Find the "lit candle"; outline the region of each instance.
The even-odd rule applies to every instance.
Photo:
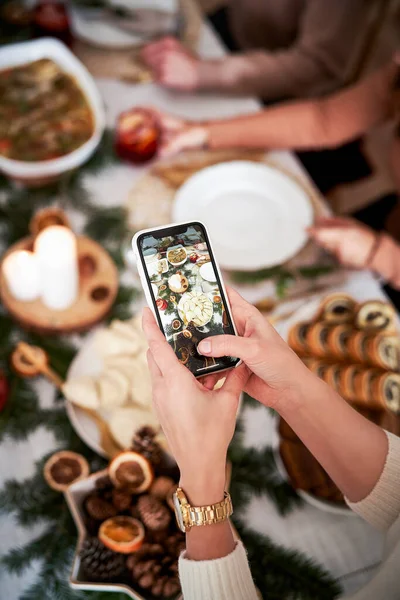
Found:
[[[28,302],[34,300],[40,296],[40,281],[38,263],[36,256],[31,252],[23,250],[17,250],[8,255],[4,260],[2,265],[2,269],[10,292],[15,299]]]
[[[55,310],[64,310],[70,307],[75,301],[78,294],[79,280],[76,237],[68,228],[61,226],[49,226],[38,235],[35,241],[34,250],[37,257],[41,276],[41,293],[43,303],[49,308]]]

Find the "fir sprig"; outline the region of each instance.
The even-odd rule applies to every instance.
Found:
[[[0,442],[7,437],[17,440],[23,440],[42,423],[43,414],[39,406],[38,398],[32,387],[29,383],[14,375],[9,375],[10,392],[6,406],[0,414]]]
[[[102,244],[113,241],[121,245],[121,243],[128,231],[126,224],[126,210],[120,207],[112,207],[114,208],[97,209],[96,213],[85,227],[85,234]]]
[[[266,536],[245,528],[241,522],[234,520],[239,534],[247,550],[253,577],[264,598],[271,600],[332,600],[340,594],[341,588],[337,581],[327,574],[325,570],[313,561],[309,560],[299,552],[278,546]]]
[[[240,445],[233,444],[230,448],[228,456],[232,464],[232,477],[231,494],[234,506],[238,510],[244,507],[253,496],[269,495],[280,514],[285,515],[297,506],[301,504],[301,500],[289,483],[283,480],[277,470],[273,450],[267,447],[262,450],[254,448],[246,448]]]
[[[135,288],[121,285],[118,290],[117,296],[114,303],[110,313],[107,318],[108,322],[113,319],[126,320],[131,319],[132,315],[133,304],[140,294],[139,290]]]

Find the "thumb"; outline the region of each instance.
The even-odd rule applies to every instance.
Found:
[[[253,353],[254,347],[254,342],[250,338],[246,338],[230,335],[220,335],[218,336],[213,336],[201,341],[198,346],[198,350],[202,355],[215,357],[230,356],[242,359],[246,363]]]

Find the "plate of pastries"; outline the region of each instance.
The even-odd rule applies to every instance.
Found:
[[[93,417],[93,412],[106,424],[116,447],[122,450],[129,448],[133,437],[141,427],[149,426],[160,432],[160,425],[152,407],[152,391],[146,356],[148,346],[141,327],[140,316],[126,321],[113,320],[109,326],[100,328],[90,336],[76,356],[69,369],[63,391],[67,401],[66,406],[69,418],[77,433],[86,444],[99,454],[108,457],[108,453],[102,444],[101,433],[98,422]],[[161,432],[156,439],[165,447],[166,442],[164,437]]]
[[[311,371],[334,389],[362,415],[390,432],[400,436],[400,335],[396,311],[390,303],[378,299],[359,303],[346,293],[335,293],[308,305],[296,314],[296,322],[288,323],[285,331],[281,332],[291,347]],[[283,419],[279,419],[278,428],[280,444],[277,459],[280,467],[286,474],[293,486],[303,498],[323,509],[333,512],[349,512],[341,492],[294,432]]]

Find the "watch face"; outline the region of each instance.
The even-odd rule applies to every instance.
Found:
[[[173,500],[176,518],[178,526],[179,527],[181,531],[185,532],[186,530],[184,525],[182,513],[180,503],[176,493],[174,493],[173,496]]]

